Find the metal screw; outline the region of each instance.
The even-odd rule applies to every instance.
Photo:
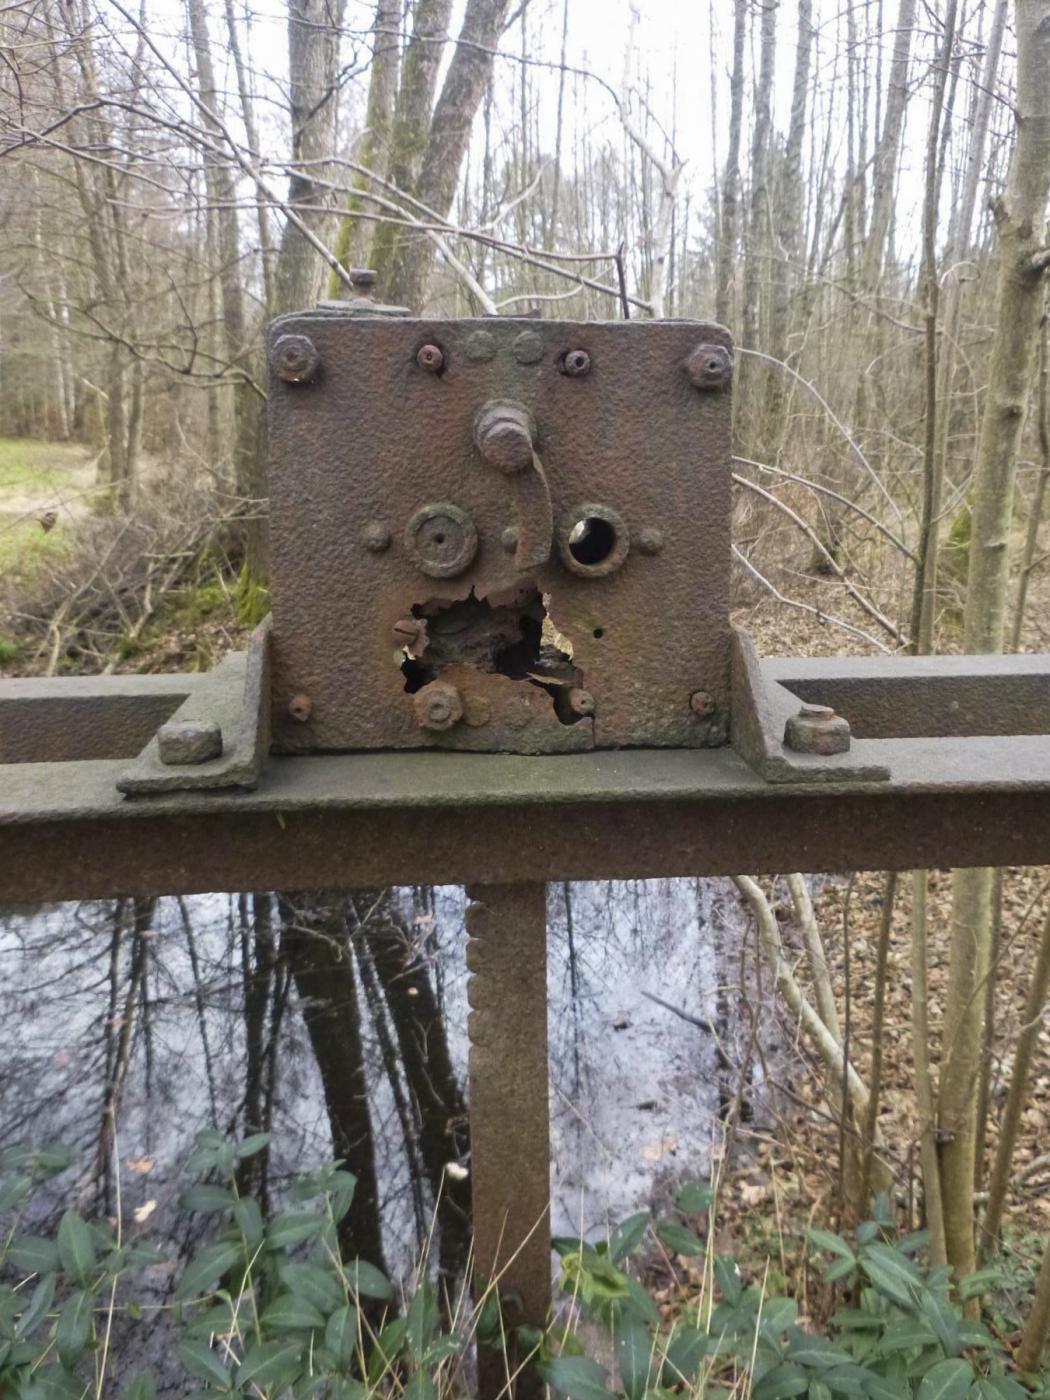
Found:
[[[427,647],[427,623],[425,619],[419,619],[410,616],[401,619],[395,623],[392,630],[395,641],[398,646],[406,650],[413,658],[418,658]]]
[[[586,375],[591,367],[591,360],[587,351],[580,349],[575,349],[567,352],[562,358],[560,365],[561,372],[569,377],[580,377]]]
[[[289,716],[297,722],[304,723],[310,719],[312,712],[312,701],[306,694],[298,694],[289,701],[287,708]]]
[[[785,725],[784,740],[785,747],[795,752],[828,756],[849,751],[851,741],[850,726],[845,718],[836,714],[832,707],[803,703],[796,715],[789,717]]]
[[[709,343],[701,343],[691,353],[686,362],[686,369],[689,379],[695,387],[701,390],[713,390],[725,387],[731,380],[733,363],[732,356],[725,346]]]
[[[361,532],[361,541],[365,548],[374,553],[380,553],[386,550],[391,542],[391,531],[386,525],[378,521],[373,521],[366,524]]]
[[[442,351],[438,346],[431,344],[424,344],[417,353],[416,360],[420,368],[431,373],[438,373],[444,367],[444,356]]]
[[[649,555],[656,555],[662,550],[664,541],[662,533],[658,528],[648,527],[640,531],[637,538],[638,547],[642,553]]]
[[[714,714],[716,707],[713,696],[708,691],[700,690],[690,695],[690,707],[693,713],[703,719],[709,718]]]
[[[186,720],[165,722],[157,731],[158,751],[161,762],[170,766],[194,765],[219,757],[223,749],[222,728],[215,722]]]
[[[447,731],[463,717],[463,703],[458,688],[448,683],[434,680],[418,691],[413,700],[416,719],[420,727],[439,732]]]
[[[272,368],[277,377],[290,384],[300,384],[308,382],[314,377],[320,365],[320,357],[310,337],[300,335],[282,335],[274,343],[271,359]]]
[[[592,694],[579,687],[571,687],[568,694],[568,706],[572,713],[582,716],[594,715],[595,710],[595,701]]]

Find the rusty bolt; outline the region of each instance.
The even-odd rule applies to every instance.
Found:
[[[641,530],[638,535],[637,542],[639,550],[646,555],[656,555],[663,549],[663,534],[658,528],[648,527]]]
[[[709,718],[714,714],[716,707],[713,696],[708,691],[700,690],[690,695],[690,707],[693,713],[703,719]]]
[[[591,367],[591,360],[587,351],[580,349],[575,349],[567,352],[562,358],[560,365],[561,372],[569,377],[580,377],[586,375]]]
[[[312,712],[312,701],[306,694],[298,694],[289,701],[287,708],[289,716],[297,722],[304,723],[310,719]]]
[[[692,351],[686,362],[686,368],[689,379],[696,388],[703,390],[713,390],[725,387],[731,379],[733,363],[732,357],[728,349],[720,344],[702,343]]]
[[[784,746],[795,752],[828,756],[849,751],[851,739],[849,722],[830,707],[811,704],[803,704],[796,715],[789,717],[785,725]]]
[[[489,701],[482,696],[465,696],[464,703],[464,721],[470,728],[479,728],[485,726],[491,719],[491,706]]]
[[[532,465],[534,456],[533,425],[528,411],[520,404],[513,402],[494,401],[485,405],[478,414],[475,423],[475,442],[482,457],[486,463],[509,475],[516,473]]]
[[[320,357],[310,337],[299,335],[282,335],[275,341],[271,359],[272,370],[280,379],[292,384],[301,384],[311,381],[320,366]]]
[[[594,715],[595,710],[595,700],[591,693],[579,687],[571,687],[568,693],[568,705],[572,713],[582,716]]]
[[[426,620],[409,616],[401,619],[395,623],[392,630],[394,639],[398,646],[408,652],[409,656],[418,659],[426,648],[428,643]]]
[[[416,360],[420,368],[431,373],[439,373],[444,366],[444,356],[441,348],[433,344],[424,344],[417,353]]]
[[[367,268],[350,268],[349,272],[350,284],[356,288],[370,288],[376,285],[378,278],[378,274],[375,270]]]
[[[389,528],[380,521],[371,521],[366,524],[361,532],[361,541],[365,548],[374,553],[380,553],[386,550],[391,542],[391,533]]]
[[[516,337],[512,343],[512,354],[519,363],[528,365],[538,363],[543,357],[544,349],[542,337],[534,331],[524,331]]]
[[[172,766],[194,765],[219,757],[223,748],[222,730],[215,722],[186,720],[165,722],[157,731],[158,750],[161,763]]]
[[[439,732],[447,731],[463,717],[463,703],[458,689],[449,683],[438,681],[433,681],[421,688],[415,695],[413,704],[417,721],[420,727]]]

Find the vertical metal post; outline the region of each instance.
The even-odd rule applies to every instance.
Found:
[[[551,1301],[549,1099],[547,1021],[546,887],[540,883],[469,886],[467,916],[470,1020],[469,1095],[475,1267],[478,1279],[520,1299],[523,1322],[542,1327],[546,1321]],[[479,1383],[482,1396],[499,1394],[507,1380],[502,1356],[479,1357]]]

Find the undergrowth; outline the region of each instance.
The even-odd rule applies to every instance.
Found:
[[[140,1237],[126,1238],[122,1219],[89,1222],[70,1208],[52,1233],[28,1234],[23,1223],[39,1183],[68,1171],[76,1155],[62,1147],[8,1150],[0,1156],[0,1395],[19,1400],[81,1400],[88,1395],[150,1400],[176,1370],[195,1400],[314,1400],[432,1400],[470,1392],[473,1347],[498,1347],[508,1359],[508,1380],[518,1367],[533,1366],[555,1394],[574,1400],[670,1400],[670,1396],[749,1395],[755,1400],[834,1400],[1018,1400],[1050,1394],[1047,1375],[1016,1377],[1006,1349],[986,1322],[966,1315],[966,1304],[998,1284],[997,1271],[986,1270],[953,1286],[949,1271],[924,1266],[925,1235],[898,1236],[885,1200],[851,1239],[823,1230],[808,1231],[810,1249],[827,1260],[823,1278],[841,1291],[841,1303],[823,1330],[807,1324],[795,1300],[771,1292],[768,1276],[747,1281],[732,1258],[714,1252],[713,1191],[702,1182],[685,1186],[669,1219],[638,1212],[622,1222],[605,1242],[558,1239],[561,1302],[545,1332],[516,1324],[513,1310],[491,1285],[474,1301],[464,1288],[454,1298],[438,1293],[424,1258],[404,1294],[371,1262],[344,1254],[339,1231],[354,1198],[356,1181],[338,1162],[299,1177],[288,1188],[285,1208],[266,1217],[255,1199],[237,1188],[242,1164],[269,1141],[263,1133],[236,1144],[211,1129],[198,1135],[180,1205],[201,1224],[204,1240],[174,1280],[166,1252]],[[654,1250],[701,1263],[701,1285],[668,1315],[631,1269],[631,1260]],[[138,1351],[135,1331],[162,1312],[171,1324],[172,1356],[131,1376],[121,1355]]]

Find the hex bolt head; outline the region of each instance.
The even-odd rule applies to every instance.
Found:
[[[376,285],[378,278],[378,274],[375,270],[368,268],[350,268],[349,275],[351,285],[357,288],[370,288]]]
[[[199,764],[219,757],[223,750],[222,728],[215,722],[186,720],[182,721],[170,721],[160,726],[157,732],[158,749],[161,762],[170,766],[182,766]]]
[[[591,365],[591,358],[587,351],[580,349],[574,349],[569,351],[563,356],[559,367],[562,373],[569,377],[582,377],[590,371]]]
[[[534,458],[533,427],[528,411],[518,403],[494,401],[484,406],[478,414],[475,423],[475,442],[482,458],[487,464],[508,475],[512,475],[531,466]]]
[[[300,723],[305,723],[310,719],[312,712],[312,701],[306,694],[295,695],[288,703],[287,712],[292,719]]]
[[[582,716],[594,715],[596,707],[593,695],[589,692],[579,687],[572,687],[568,694],[568,705],[572,713]]]
[[[796,715],[789,717],[785,725],[784,746],[794,752],[829,756],[849,751],[851,742],[850,726],[847,720],[838,714],[830,707],[812,704],[803,704]]]
[[[427,372],[436,374],[441,371],[444,365],[444,355],[440,347],[433,344],[425,344],[417,351],[416,360],[419,367]]]
[[[691,353],[686,362],[686,370],[691,383],[698,389],[705,391],[716,390],[726,387],[731,382],[733,363],[732,355],[725,346],[705,342],[697,346]]]
[[[463,703],[458,689],[449,683],[438,681],[433,681],[421,688],[415,695],[413,701],[416,719],[420,727],[438,732],[444,732],[453,727],[463,716]]]
[[[645,527],[639,533],[637,539],[638,548],[642,553],[652,556],[658,554],[662,550],[664,541],[662,532],[654,527]]]
[[[694,714],[703,719],[709,718],[715,713],[716,705],[713,696],[705,690],[700,690],[690,695],[690,708]]]
[[[315,375],[320,365],[320,357],[312,341],[308,336],[288,334],[278,337],[271,352],[271,367],[275,375],[282,380],[291,384],[303,384],[309,382]]]
[[[368,551],[375,553],[380,553],[386,550],[391,542],[391,531],[386,525],[378,521],[373,521],[366,524],[361,532],[361,542]]]

